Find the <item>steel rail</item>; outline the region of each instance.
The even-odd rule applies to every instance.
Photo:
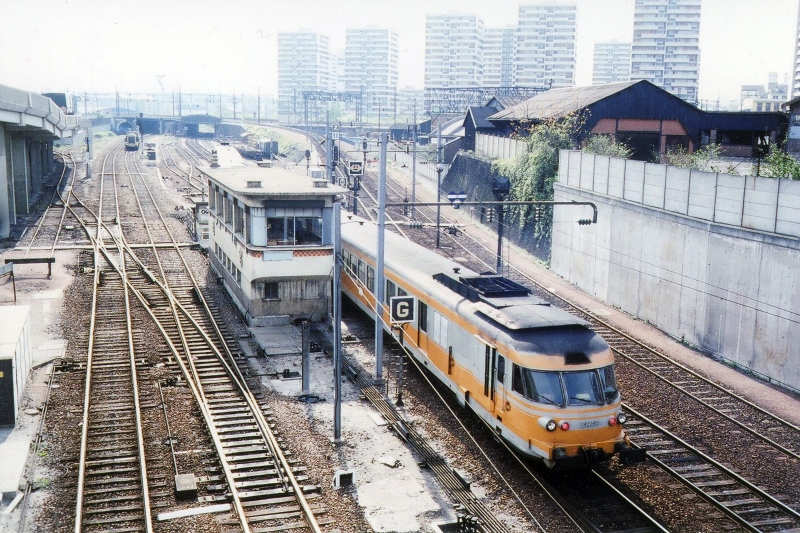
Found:
[[[98,211],[98,234],[95,243],[95,265],[93,282],[92,305],[90,321],[89,344],[87,352],[87,364],[84,400],[83,421],[76,502],[76,513],[75,532],[80,533],[83,525],[83,493],[85,488],[86,468],[86,460],[88,445],[89,417],[92,376],[92,370],[97,322],[97,308],[98,288],[100,280],[99,255],[101,248],[109,263],[114,267],[114,262],[107,254],[100,235],[100,230],[102,223],[102,208],[104,188],[104,180],[101,180],[100,193],[100,207]],[[153,529],[149,500],[149,493],[147,480],[146,457],[144,446],[138,384],[130,307],[127,288],[125,289],[124,302],[129,358],[133,393],[134,411],[139,459],[139,468],[143,495],[142,499],[146,532],[150,533]],[[116,152],[110,151],[104,160],[103,167],[104,169],[109,155],[113,153],[112,166],[112,179],[114,179]],[[119,260],[124,268],[125,261],[121,246],[119,246]],[[115,185],[115,209],[118,217],[119,210],[118,199]],[[123,272],[121,276],[125,286],[128,280]]]
[[[800,513],[730,469],[666,429],[629,406],[623,403],[623,408],[644,422],[718,470],[770,504],[778,508],[783,512],[793,518],[796,522],[800,523]],[[706,492],[656,457],[649,455],[649,459],[654,462],[663,470],[686,486],[696,494],[741,526],[755,533],[761,533],[760,529],[753,525],[730,508]]]
[[[55,187],[55,189],[44,212],[37,222],[36,227],[31,238],[30,244],[27,248],[23,256],[23,257],[27,257],[35,240],[44,224],[45,219],[52,206],[53,200],[58,194],[62,182],[67,172],[68,167],[64,158],[62,155],[62,173]],[[60,221],[53,245],[54,248],[60,231],[64,215],[66,212],[65,208]],[[51,250],[51,258],[52,256],[52,248]]]
[[[192,350],[182,325],[174,299],[170,298],[169,303],[183,352],[188,363],[188,371],[179,354],[173,350],[176,359],[179,363],[187,381],[193,380],[197,385],[196,392],[197,392],[196,401],[208,410],[208,402],[192,357]],[[241,499],[226,460],[221,458],[221,463],[226,474],[226,477],[239,521],[245,533],[249,532],[249,526]],[[148,217],[143,208],[139,194],[131,174],[131,183],[135,198],[144,222],[150,243],[155,243],[148,222]],[[151,191],[140,172],[139,177],[147,192],[163,225],[174,244],[175,240]],[[171,291],[167,277],[157,248],[153,247],[153,251],[158,268],[165,285],[164,290]],[[215,444],[219,455],[224,453],[221,442],[215,427],[213,431],[216,436]],[[152,319],[161,325],[161,320],[151,313]],[[206,422],[214,424],[209,412],[209,416]],[[166,334],[166,329],[159,328]],[[184,265],[188,270],[188,266],[184,261]],[[138,171],[138,164],[134,163]],[[143,266],[139,261],[138,266]],[[150,307],[146,306],[149,312]],[[179,249],[174,249],[180,253]],[[170,343],[171,347],[175,347]]]
[[[190,312],[181,304],[168,288],[168,281],[164,275],[164,285],[149,274],[150,278],[161,287],[175,309],[179,307],[194,326],[196,330],[213,350],[248,404],[266,443],[271,452],[281,462],[281,469],[292,485],[297,499],[306,514],[307,520],[314,531],[320,531],[311,509],[303,495],[302,489],[291,471],[291,468],[258,405],[250,392],[240,371],[236,365],[228,365],[212,340],[192,316]],[[203,304],[206,315],[212,325],[230,361],[234,360],[203,296],[187,262],[180,250],[176,246],[175,250],[179,255],[192,282],[196,293]],[[199,379],[190,358],[188,357],[194,378],[202,395],[203,403],[207,403]],[[164,222],[163,216],[148,185],[142,180],[147,192]],[[186,352],[191,354],[179,320],[176,320]],[[174,237],[165,222],[165,229],[174,242]],[[145,267],[136,259],[140,267],[146,271]],[[235,491],[235,485],[231,485],[232,490]],[[229,469],[226,464],[224,468]]]

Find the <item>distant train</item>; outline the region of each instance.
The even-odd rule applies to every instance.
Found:
[[[72,94],[68,92],[53,92],[51,93],[42,93],[42,95],[51,99],[61,109],[64,114],[69,115],[75,114],[74,101]]]
[[[257,148],[261,153],[262,159],[273,159],[277,158],[279,151],[278,145],[278,141],[267,139],[262,138],[257,140]]]
[[[523,455],[541,460],[549,467],[584,465],[602,461],[619,452],[621,463],[633,463],[644,459],[644,451],[632,449],[621,425],[626,420],[616,382],[613,354],[606,342],[580,319],[533,296],[528,289],[502,276],[479,274],[391,232],[386,232],[384,325],[389,323],[388,304],[394,296],[414,296],[414,318],[404,327],[402,341],[411,355],[454,393],[460,403],[475,412],[502,438]],[[374,313],[376,225],[368,221],[342,223],[343,271],[342,291],[367,313]]]
[[[139,133],[133,130],[129,130],[126,134],[124,144],[126,150],[133,151],[138,151],[140,144],[140,138]]]

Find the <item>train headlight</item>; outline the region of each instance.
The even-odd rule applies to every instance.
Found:
[[[549,431],[555,431],[557,424],[555,420],[551,419],[546,423],[545,428]]]
[[[621,424],[625,424],[627,421],[627,416],[624,412],[620,412],[617,416],[617,421]]]
[[[613,416],[613,415],[609,417],[608,421],[608,425],[611,426],[615,426],[618,422],[618,421],[617,417]]]
[[[568,422],[566,421],[562,421],[560,424],[560,429],[564,431],[568,431],[570,428],[570,426]]]

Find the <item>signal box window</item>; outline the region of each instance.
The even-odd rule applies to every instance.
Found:
[[[279,282],[261,282],[257,283],[258,297],[263,300],[275,300],[279,299]]]

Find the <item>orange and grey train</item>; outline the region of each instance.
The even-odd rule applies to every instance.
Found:
[[[384,328],[389,322],[388,303],[393,296],[408,296],[416,298],[414,318],[404,328],[402,341],[410,354],[457,396],[459,403],[470,408],[510,445],[524,455],[541,460],[549,467],[568,467],[605,461],[617,452],[623,464],[643,460],[643,450],[632,449],[621,425],[625,420],[615,376],[613,355],[607,343],[580,319],[533,296],[528,289],[502,276],[479,274],[389,231],[385,232],[385,281]],[[342,225],[343,292],[363,310],[374,314],[375,261],[377,225],[354,218]]]

